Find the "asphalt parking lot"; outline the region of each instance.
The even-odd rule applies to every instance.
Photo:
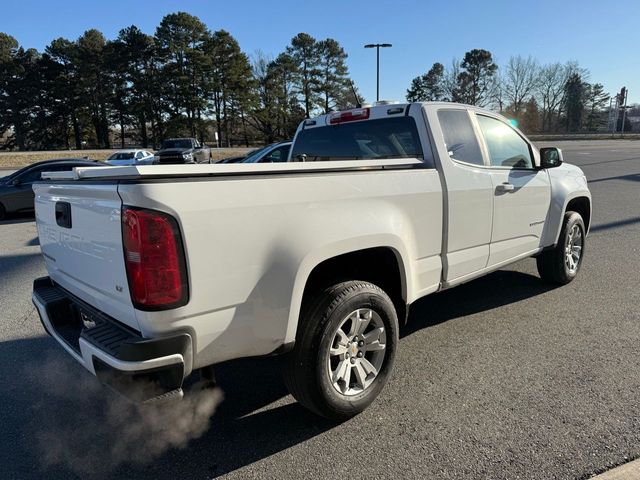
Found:
[[[559,141],[567,161],[582,166],[589,180],[594,202],[592,227],[580,276],[567,287],[552,288],[539,281],[532,258],[458,288],[425,298],[413,306],[409,325],[403,329],[394,375],[377,402],[361,415],[339,426],[316,418],[294,402],[279,378],[277,359],[255,359],[226,363],[217,370],[223,397],[208,427],[198,431],[199,437],[188,442],[168,439],[167,432],[132,428],[121,420],[136,422],[136,416],[129,411],[121,415],[115,395],[103,389],[44,334],[30,299],[32,279],[45,274],[32,218],[14,218],[0,223],[0,426],[0,477],[16,479],[59,479],[101,477],[119,479],[294,478],[445,478],[585,478],[640,456],[640,206],[640,141]],[[173,414],[154,416],[156,423],[182,421]]]

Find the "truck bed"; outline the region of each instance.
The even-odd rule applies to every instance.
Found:
[[[68,172],[44,172],[42,178],[46,180],[66,180],[142,178],[207,176],[216,176],[254,174],[292,173],[301,172],[359,170],[368,169],[391,169],[403,166],[412,166],[421,167],[425,164],[418,159],[404,159],[356,160],[334,162],[294,162],[251,164],[238,163],[234,164],[206,164],[164,165],[112,166],[85,168],[76,168]]]
[[[268,353],[293,340],[305,280],[323,256],[330,257],[354,250],[390,244],[406,262],[406,276],[412,278],[408,301],[438,288],[441,273],[442,193],[439,173],[417,159],[398,159],[270,164],[189,165],[97,167],[47,175],[52,181],[35,184],[37,221],[45,260],[51,279],[77,297],[148,338],[182,330],[194,336],[195,368],[234,358]],[[188,305],[166,312],[139,311],[132,306],[122,250],[121,210],[123,205],[165,212],[175,218],[181,231],[187,265],[190,295]],[[59,201],[70,204],[72,228],[56,225],[55,206]]]

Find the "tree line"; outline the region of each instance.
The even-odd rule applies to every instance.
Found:
[[[282,53],[272,58],[259,51],[251,57],[242,51],[236,39],[226,30],[210,31],[200,19],[183,11],[164,16],[153,35],[146,34],[134,25],[121,30],[116,39],[108,40],[99,30],[91,29],[75,40],[56,38],[41,52],[21,47],[15,38],[0,32],[0,149],[108,148],[130,144],[156,147],[164,137],[189,136],[211,143],[217,134],[221,146],[248,145],[258,142],[270,142],[291,138],[299,122],[310,115],[353,106],[361,100],[352,86],[346,62],[347,54],[337,41],[332,39],[317,40],[307,33],[298,33]]]
[[[210,31],[200,19],[183,11],[164,16],[153,35],[146,34],[134,25],[121,30],[116,38],[109,40],[98,30],[91,29],[75,40],[56,38],[41,52],[21,47],[15,38],[0,31],[0,149],[110,148],[114,146],[137,145],[156,148],[165,137],[189,136],[212,143],[217,136],[220,146],[246,145],[290,139],[301,120],[312,115],[352,107],[364,101],[350,79],[346,62],[347,54],[337,40],[329,38],[320,41],[305,33],[296,34],[284,51],[273,58],[260,51],[250,56],[242,51],[236,39],[226,30]],[[589,72],[575,62],[540,64],[531,57],[513,56],[500,68],[488,50],[473,49],[447,67],[437,62],[425,73],[413,79],[407,93],[408,101],[451,101],[491,108],[517,120],[526,133],[589,132],[604,130],[610,98],[600,83],[589,83]]]
[[[474,49],[465,53],[462,60],[454,59],[448,68],[438,61],[425,73],[413,79],[407,93],[407,101],[450,101],[490,108],[518,121],[519,127],[527,133],[597,132],[607,128],[610,97],[601,83],[589,83],[589,71],[573,61],[540,65],[533,57],[512,56],[504,66],[499,67],[488,50]],[[629,129],[629,124],[625,124],[625,130]],[[622,128],[619,120],[618,131]]]

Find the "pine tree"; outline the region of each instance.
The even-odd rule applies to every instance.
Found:
[[[440,63],[436,62],[426,74],[416,77],[412,81],[411,86],[407,91],[407,101],[411,102],[428,101],[440,101],[445,99],[444,73],[444,66]]]
[[[210,69],[211,58],[205,53],[205,45],[208,40],[209,33],[207,27],[196,17],[184,12],[178,12],[164,17],[157,29],[155,35],[157,50],[161,63],[160,72],[162,89],[159,93],[165,96],[169,115],[167,127],[170,135],[186,133],[192,137],[196,137],[196,125],[206,105],[205,93],[206,89],[204,83]]]
[[[540,126],[540,114],[537,102],[534,97],[530,97],[528,101],[523,102],[517,115],[519,123],[519,128],[523,131],[529,134],[538,133]]]
[[[156,90],[158,66],[154,38],[140,31],[135,25],[120,30],[118,37],[111,45],[114,65],[112,71],[116,73],[117,77],[114,81],[116,88],[116,110],[122,101],[124,108],[122,116],[128,116],[128,121],[134,125],[137,132],[135,138],[145,147],[149,146],[150,140],[147,124],[151,124],[151,135],[157,145],[162,134],[158,131],[161,124],[160,100]]]
[[[247,141],[247,113],[258,103],[255,90],[256,84],[248,57],[241,50],[237,41],[230,33],[222,30],[213,33],[207,45],[207,53],[212,63],[212,69],[211,82],[209,86],[212,98],[212,106],[216,121],[216,125],[220,142],[231,147],[234,130],[240,129],[245,145]]]
[[[0,32],[0,135],[14,128],[14,124],[18,121],[15,101],[15,79],[19,74],[19,68],[16,61],[16,57],[19,47],[17,40],[10,35]],[[3,149],[16,143],[20,146],[24,146],[24,137],[20,138],[22,132],[14,130],[12,137],[11,135]]]
[[[85,110],[83,106],[85,100],[79,79],[80,75],[77,44],[63,38],[59,38],[52,41],[50,45],[46,47],[43,58],[49,67],[51,81],[53,88],[50,92],[60,104],[62,117],[69,122],[76,150],[83,148],[83,139],[85,135]]]
[[[291,40],[291,44],[287,49],[287,53],[293,60],[296,66],[295,73],[295,81],[297,92],[301,99],[304,109],[306,117],[309,117],[316,106],[320,105],[320,98],[318,94],[318,88],[321,83],[320,60],[320,52],[317,41],[310,35],[306,33],[300,33]]]
[[[565,85],[565,96],[564,103],[566,115],[566,128],[568,132],[575,132],[580,130],[582,126],[582,122],[585,105],[585,85],[579,73],[573,73],[570,76]]]
[[[592,85],[586,83],[586,106],[587,110],[586,129],[591,132],[597,131],[599,127],[603,126],[606,121],[602,114],[609,101],[609,95],[605,92],[602,84],[597,83]]]
[[[329,38],[318,43],[320,80],[318,87],[318,91],[321,97],[322,107],[325,113],[334,109],[344,102],[347,93],[351,91],[350,81],[348,75],[348,69],[346,63],[347,54],[336,40]]]
[[[106,40],[103,34],[95,29],[89,29],[76,41],[77,59],[76,71],[80,73],[76,77],[82,95],[94,130],[96,145],[105,148],[110,148],[109,121],[108,122],[111,88],[105,55],[106,51]]]
[[[491,101],[493,90],[495,84],[494,80],[498,67],[493,61],[492,55],[489,51],[481,49],[474,49],[466,53],[461,64],[462,71],[459,74],[457,79],[458,87],[455,100],[468,104],[482,107],[487,105]]]

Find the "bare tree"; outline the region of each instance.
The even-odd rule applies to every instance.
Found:
[[[443,78],[443,94],[447,101],[455,102],[460,100],[458,92],[458,77],[460,73],[460,61],[454,58],[449,69],[446,69]]]
[[[253,113],[249,118],[249,122],[253,124],[263,135],[269,143],[274,142],[279,133],[278,128],[275,110],[276,97],[277,97],[273,83],[271,80],[270,70],[269,66],[273,63],[273,58],[267,55],[261,50],[256,50],[254,54],[251,58],[253,75],[256,79],[256,86],[258,98],[258,103]]]
[[[509,108],[515,116],[518,116],[522,110],[528,98],[532,95],[538,84],[540,68],[538,64],[531,56],[524,58],[519,55],[510,57],[505,70],[501,77],[501,86],[500,90],[503,98]]]
[[[538,94],[540,99],[539,103],[542,105],[541,116],[541,127],[542,131],[550,131],[554,112],[560,107],[564,93],[564,84],[566,83],[565,70],[562,64],[557,62],[543,66],[540,70],[538,85]]]

